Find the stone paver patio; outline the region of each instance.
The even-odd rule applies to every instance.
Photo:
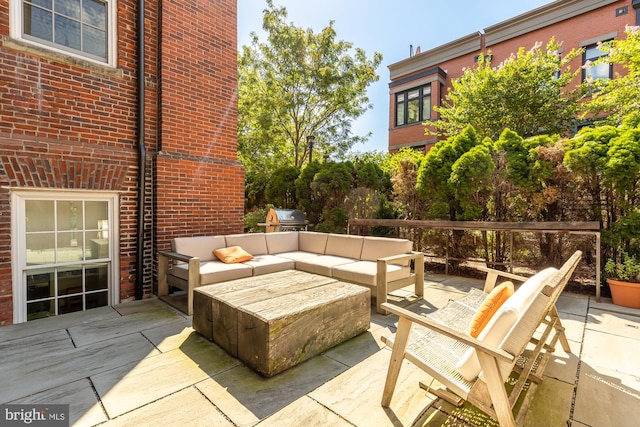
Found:
[[[381,342],[381,336],[394,334],[397,317],[372,314],[369,331],[270,379],[265,379],[193,331],[190,318],[154,298],[0,328],[0,403],[70,404],[71,425],[86,426],[284,426],[442,426],[498,425],[467,405],[457,409],[418,388],[418,380],[428,380],[428,376],[405,361],[390,410],[380,407],[381,394],[391,351]],[[573,352],[567,355],[560,348],[545,372],[545,380],[538,389],[525,421],[526,426],[637,426],[640,415],[640,311],[614,306],[605,297],[600,304],[591,296],[564,293],[558,305]],[[420,313],[428,313],[459,297],[472,286],[481,287],[480,280],[427,274],[424,299],[416,299],[408,290],[394,293],[394,301]]]

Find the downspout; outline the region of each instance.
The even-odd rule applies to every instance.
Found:
[[[144,143],[145,131],[144,133],[145,119],[145,45],[144,41],[145,31],[144,13],[145,9],[145,4],[144,0],[138,0],[137,9],[137,26],[138,32],[137,39],[137,56],[138,60],[137,77],[137,136],[138,158],[138,200],[137,223],[137,258],[136,267],[135,300],[143,299],[144,255],[144,229],[145,199],[146,155],[146,151]]]

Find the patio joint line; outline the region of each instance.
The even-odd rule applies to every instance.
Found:
[[[78,348],[78,347],[75,342],[72,335],[71,334],[68,327],[67,329],[66,327],[65,331],[67,334],[72,344],[73,348]]]
[[[112,419],[110,418],[105,406],[104,405],[102,400],[90,376],[85,378],[89,381],[90,386],[103,413],[107,419],[108,420]]]
[[[197,386],[197,384],[202,382],[206,380],[202,380],[190,386],[192,387],[207,401],[212,405],[215,410],[234,426],[239,426],[220,408],[204,393]]]
[[[333,410],[316,399],[315,399],[308,393],[305,395],[311,400],[317,403],[324,408],[349,424],[355,427],[358,427],[340,414],[334,411]]]
[[[587,329],[587,324],[589,316],[589,312],[591,307],[591,295],[588,299],[587,308],[583,320],[583,326],[582,335],[580,341],[580,350],[578,356],[578,360],[576,368],[576,377],[575,377],[571,403],[569,415],[567,422],[569,423],[576,420],[573,419],[574,414],[578,388],[584,347],[584,341]]]

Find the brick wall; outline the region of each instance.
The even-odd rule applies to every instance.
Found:
[[[160,40],[161,52],[161,64],[159,78],[159,101],[162,106],[159,134],[160,150],[155,160],[155,203],[158,208],[155,213],[155,233],[157,250],[169,249],[171,238],[179,236],[240,233],[243,229],[244,170],[236,159],[237,141],[237,20],[235,0],[225,0],[186,2],[172,0],[163,2]],[[188,79],[179,78],[188,74]]]
[[[11,324],[13,316],[10,187],[19,188],[106,190],[120,192],[120,299],[133,298],[137,266],[137,198],[138,174],[137,151],[136,0],[118,0],[118,63],[116,68],[105,67],[14,41],[9,38],[9,0],[0,1],[0,325]],[[242,228],[244,173],[236,158],[236,0],[195,1],[191,2],[146,0],[145,21],[145,141],[148,169],[145,183],[148,193],[145,201],[144,290],[147,295],[152,291],[152,270],[156,247],[166,248],[170,237],[177,235],[241,232]]]

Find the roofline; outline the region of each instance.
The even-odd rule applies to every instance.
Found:
[[[432,68],[442,63],[466,54],[478,51],[481,49],[482,35],[480,32],[475,32],[468,35],[413,56],[389,65],[390,76],[392,80],[404,76],[423,70],[426,68]]]
[[[435,67],[449,60],[457,58],[467,54],[481,51],[484,37],[484,48],[519,36],[600,8],[623,0],[557,0],[494,25],[485,28],[483,32],[478,31],[389,65],[390,77],[392,81],[422,70]]]
[[[509,19],[488,27],[484,28],[485,40],[485,48],[551,25],[623,0],[559,0],[542,6]]]

